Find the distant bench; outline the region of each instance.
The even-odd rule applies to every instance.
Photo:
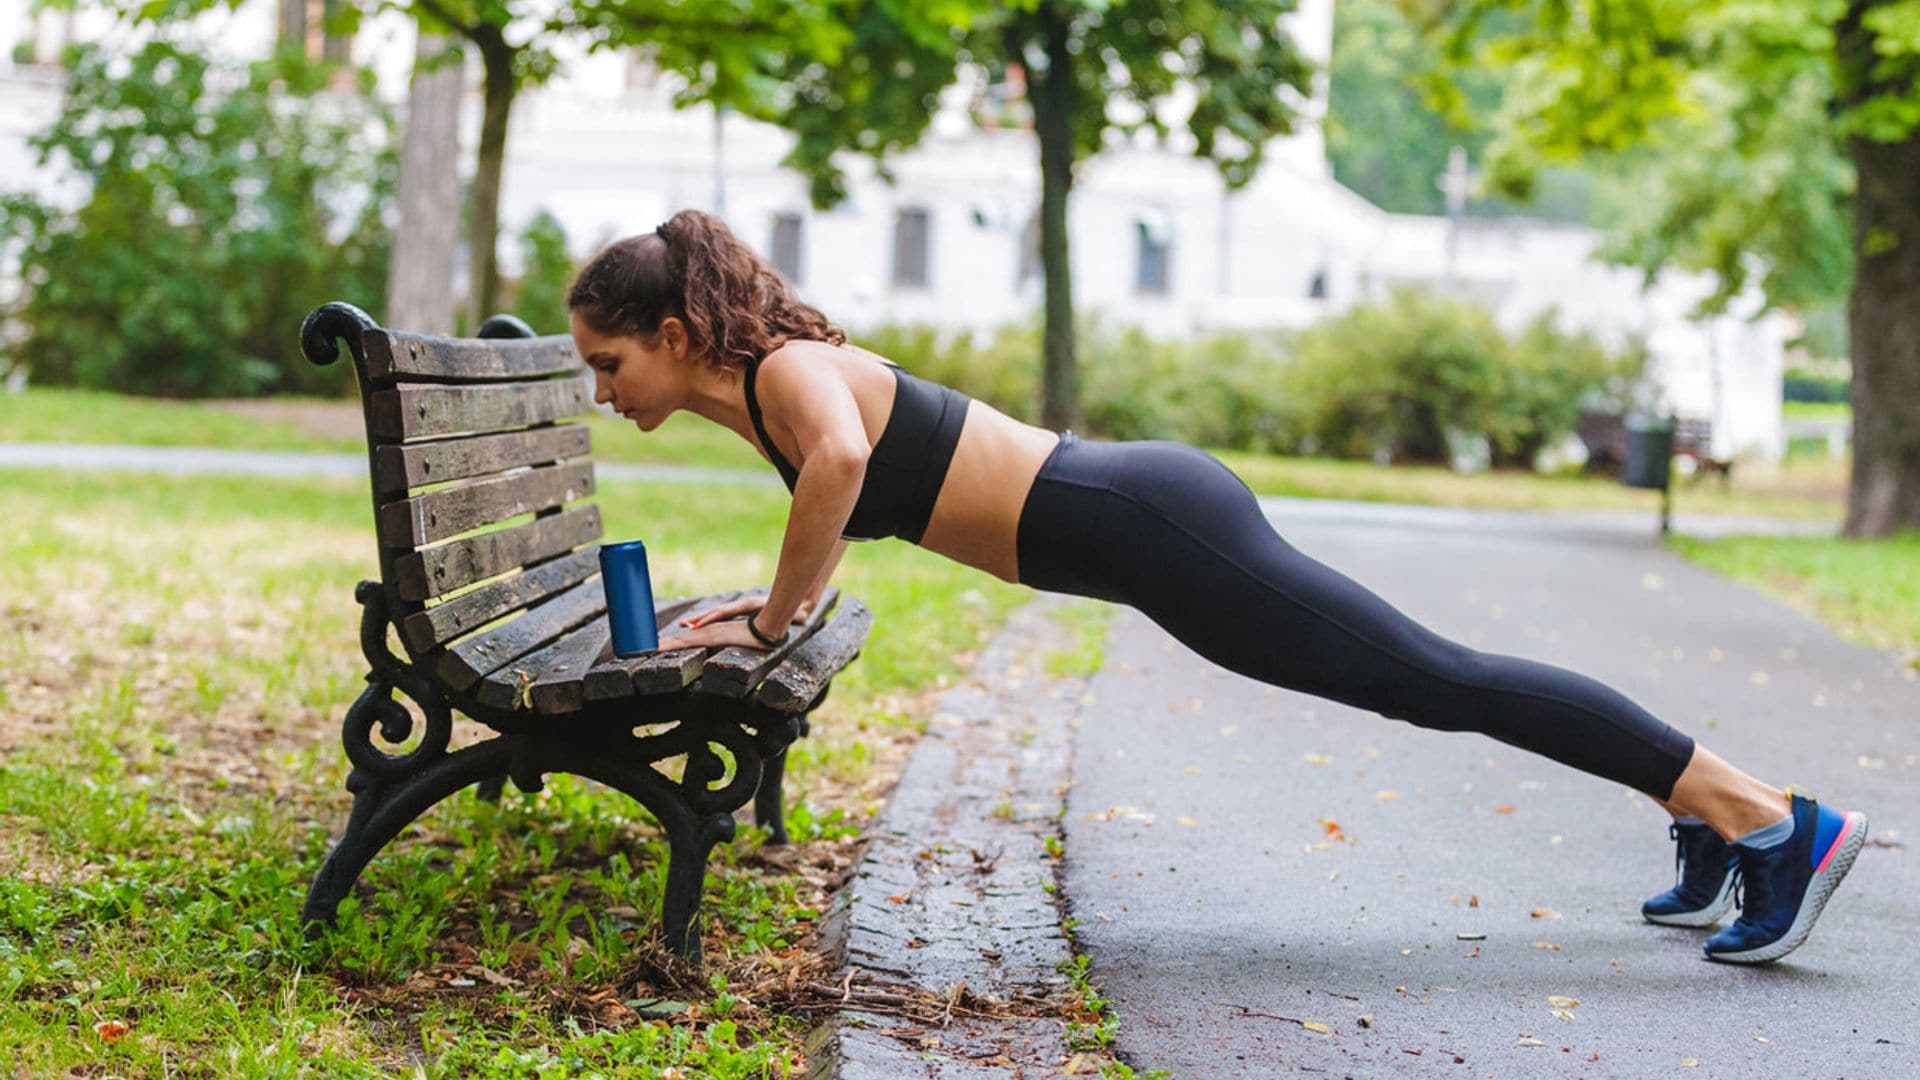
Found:
[[[1583,410],[1577,418],[1576,432],[1588,451],[1588,471],[1616,473],[1624,466],[1627,454],[1627,432],[1624,414]],[[1715,457],[1712,452],[1712,421],[1703,419],[1677,419],[1675,423],[1673,454],[1690,458],[1696,463],[1696,477],[1717,473],[1723,480],[1729,480],[1734,460]]]
[[[660,929],[673,952],[697,962],[700,945],[695,921],[708,854],[716,843],[734,838],[736,812],[752,800],[756,821],[785,843],[781,785],[786,748],[806,732],[834,677],[856,657],[873,621],[867,608],[831,588],[778,650],[698,647],[614,659],[598,571],[599,507],[580,501],[595,493],[595,473],[587,426],[562,421],[591,409],[594,381],[566,337],[537,337],[519,320],[500,316],[481,326],[478,339],[446,339],[383,329],[352,305],[334,303],[311,312],[301,329],[303,353],[315,364],[332,363],[343,340],[355,362],[367,433],[380,578],[357,586],[368,686],[348,710],[343,728],[353,806],[345,832],[319,871],[302,914],[309,927],[328,923],[372,857],[429,808],[470,785],[495,798],[508,778],[523,792],[539,791],[546,772],[578,773],[628,794],[650,810],[669,838],[670,858]],[[492,728],[497,736],[456,751],[447,750],[454,710]],[[660,600],[654,615],[662,630],[682,615],[744,594]],[[373,729],[392,747],[414,734],[414,714],[393,697],[398,689],[424,719],[417,747],[401,755],[374,746]],[[677,757],[684,761],[677,781],[654,766]],[[407,655],[404,661],[389,648],[390,627]]]

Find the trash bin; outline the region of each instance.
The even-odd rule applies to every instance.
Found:
[[[1675,426],[1672,420],[1635,413],[1626,419],[1626,458],[1622,472],[1622,482],[1628,486],[1660,490],[1668,490]]]

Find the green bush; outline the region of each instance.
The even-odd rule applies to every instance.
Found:
[[[344,365],[318,369],[300,359],[294,329],[311,306],[348,296],[377,313],[386,277],[390,235],[382,220],[395,170],[389,117],[367,94],[322,94],[330,69],[290,53],[240,68],[211,61],[177,44],[154,40],[127,58],[87,46],[67,54],[70,77],[59,118],[30,141],[42,166],[63,165],[85,181],[86,201],[76,210],[23,193],[0,197],[0,254],[17,253],[24,295],[11,312],[26,334],[9,352],[38,382],[180,397],[340,392],[352,385]]]
[[[1111,439],[1173,439],[1207,446],[1276,451],[1284,441],[1289,410],[1275,375],[1285,353],[1279,345],[1231,335],[1189,343],[1156,341],[1135,330],[1109,330],[1090,317],[1082,321],[1078,336],[1080,401],[1085,433]],[[1019,420],[1037,423],[1042,372],[1041,330],[1036,322],[1001,326],[987,335],[917,326],[885,325],[852,335],[855,342],[900,363],[921,376],[952,386]]]
[[[1480,307],[1406,291],[1383,304],[1357,308],[1293,337],[1220,335],[1189,342],[1158,341],[1138,330],[1106,328],[1089,317],[1079,327],[1077,349],[1084,434],[1118,440],[1165,439],[1214,448],[1365,459],[1384,454],[1398,461],[1446,463],[1459,439],[1485,438],[1495,465],[1529,465],[1540,450],[1572,433],[1582,406],[1623,410],[1639,402],[1646,356],[1641,347],[1611,353],[1589,334],[1560,331],[1552,313],[1543,314],[1510,339]],[[890,324],[852,335],[857,343],[1028,423],[1037,421],[1042,367],[1041,334],[1037,324],[1003,326],[981,340],[969,332]]]
[[[1849,403],[1850,380],[1846,377],[1824,374],[1797,368],[1789,368],[1783,374],[1783,397],[1785,401],[1821,403]]]
[[[1621,408],[1640,396],[1646,356],[1639,346],[1612,354],[1589,335],[1562,333],[1550,312],[1535,319],[1517,338],[1510,338],[1476,305],[1404,290],[1385,303],[1355,308],[1302,333],[1283,377],[1299,415],[1297,452],[1355,459],[1385,456],[1395,461],[1446,464],[1456,439],[1484,437],[1496,465],[1530,465],[1538,451],[1571,433],[1582,405]]]
[[[543,208],[530,221],[519,237],[523,255],[523,273],[513,286],[513,299],[509,309],[541,334],[565,333],[569,325],[566,298],[575,270],[567,245],[567,236],[559,220]]]

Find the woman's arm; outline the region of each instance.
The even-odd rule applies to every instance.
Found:
[[[761,361],[757,381],[762,402],[774,406],[764,416],[778,416],[794,434],[803,456],[772,588],[755,624],[763,633],[776,634],[790,624],[802,600],[815,595],[836,567],[846,543],[841,536],[861,492],[870,446],[851,388],[831,369],[793,358],[769,364],[787,350],[781,349]]]
[[[837,541],[830,554],[826,563],[803,598],[804,614],[809,614],[817,607],[824,590],[848,546],[848,541],[843,538]]]

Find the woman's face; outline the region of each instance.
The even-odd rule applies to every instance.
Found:
[[[685,398],[686,357],[684,325],[675,317],[665,319],[651,347],[638,337],[602,335],[591,328],[576,312],[570,318],[570,329],[577,350],[595,374],[595,403],[610,404],[616,412],[637,424],[642,431],[652,431],[681,406]]]

